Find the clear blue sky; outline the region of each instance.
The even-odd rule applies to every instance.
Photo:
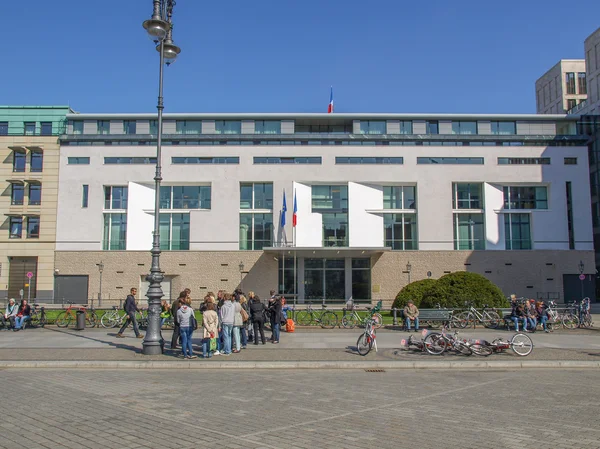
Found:
[[[176,0],[174,40],[183,49],[179,60],[165,71],[165,112],[326,112],[330,85],[334,86],[336,112],[427,112],[520,113],[535,112],[534,81],[561,58],[583,58],[583,40],[600,26],[600,0],[563,1],[553,0],[452,1],[354,0],[234,0],[226,1]],[[140,23],[150,17],[152,0],[3,0],[2,8],[5,30],[4,58],[0,75],[0,104],[68,104],[79,112],[155,112],[158,78],[158,56]]]

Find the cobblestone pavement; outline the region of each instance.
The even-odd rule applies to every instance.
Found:
[[[137,370],[0,370],[3,401],[10,406],[0,420],[0,448],[91,448],[306,448],[466,448],[600,448],[600,430],[596,424],[600,390],[596,371],[580,370],[463,371],[459,372],[409,371],[366,372],[362,370],[219,371],[218,375],[199,372],[168,372]]]

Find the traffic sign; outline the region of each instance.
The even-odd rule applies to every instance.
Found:
[[[27,275],[27,276],[30,280],[33,276],[33,273],[32,272],[28,272]]]
[[[28,287],[31,285],[27,283],[23,286]]]
[[[579,276],[579,280],[581,280],[581,281],[585,280],[586,276],[585,274],[580,274]]]

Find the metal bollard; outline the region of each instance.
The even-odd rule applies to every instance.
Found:
[[[393,316],[393,325],[396,326],[398,325],[397,314],[397,308],[392,308]]]

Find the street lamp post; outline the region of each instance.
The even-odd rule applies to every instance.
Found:
[[[585,277],[584,274],[585,266],[582,260],[579,261],[578,267],[580,275],[579,280],[580,278],[581,290],[581,299],[585,298],[584,297],[584,281]]]
[[[243,290],[243,285],[242,287],[243,277],[244,265],[243,261],[240,261],[239,265],[240,277],[240,290],[244,291]]]
[[[409,261],[406,266],[406,270],[408,274],[408,284],[412,283],[411,282],[411,274],[412,266]]]
[[[162,354],[164,342],[160,330],[161,299],[164,294],[162,290],[161,283],[164,277],[160,267],[160,233],[159,229],[160,209],[161,159],[162,130],[163,96],[163,71],[165,63],[169,65],[174,61],[181,50],[172,42],[172,15],[176,0],[153,0],[153,13],[151,19],[144,21],[143,26],[152,40],[157,44],[156,49],[159,53],[160,66],[159,71],[159,86],[157,110],[158,110],[157,137],[156,170],[154,179],[155,183],[154,223],[152,248],[151,250],[152,260],[150,272],[145,279],[150,283],[147,294],[148,300],[148,320],[147,329],[143,343],[142,353],[146,355]]]
[[[103,262],[102,261],[98,264],[99,276],[99,283],[98,302],[98,307],[102,306],[101,305],[102,293],[102,278],[104,266]]]

